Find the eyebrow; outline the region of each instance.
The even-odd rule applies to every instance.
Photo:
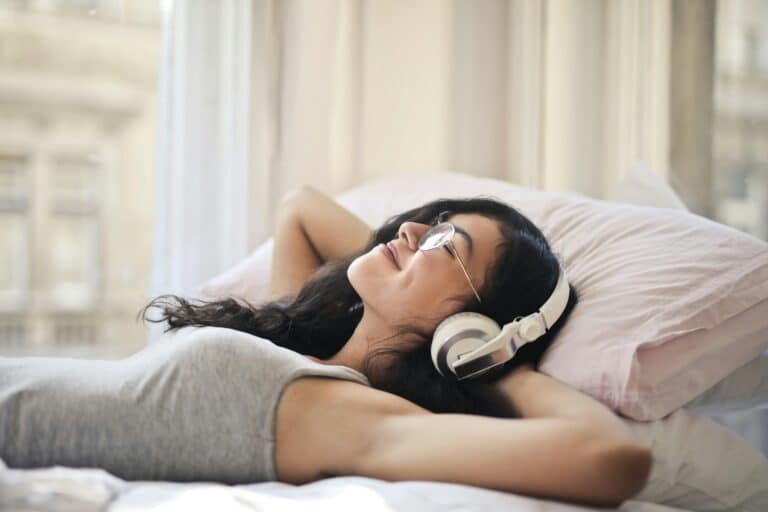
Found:
[[[455,231],[466,239],[468,245],[469,253],[469,257],[471,257],[473,253],[473,241],[470,235],[462,228],[455,224],[454,225]]]

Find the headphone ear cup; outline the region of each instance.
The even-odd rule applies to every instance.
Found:
[[[488,341],[494,339],[501,331],[500,326],[492,319],[484,315],[473,312],[462,312],[450,316],[443,320],[436,328],[431,345],[431,354],[434,366],[442,376],[446,376],[454,373],[450,365],[462,355],[481,347]]]

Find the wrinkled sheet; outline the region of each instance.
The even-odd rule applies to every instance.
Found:
[[[230,486],[213,483],[188,483],[124,481],[101,469],[55,467],[35,469],[10,469],[0,462],[0,510],[52,512],[126,512],[141,511],[186,512],[198,510],[215,510],[219,512],[319,511],[340,512],[348,511],[385,512],[415,511],[426,512],[502,510],[520,512],[579,512],[596,511],[607,512],[612,509],[584,507],[457,484],[419,481],[391,482],[364,477],[336,477],[298,486],[277,482]],[[617,509],[623,512],[679,512],[683,509],[630,500]]]

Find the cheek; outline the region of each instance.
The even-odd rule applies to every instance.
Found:
[[[448,297],[462,293],[454,270],[449,266],[425,259],[412,263],[407,271],[399,271],[393,267],[389,267],[384,259],[373,252],[369,252],[353,261],[348,268],[347,275],[352,285],[363,300],[372,305],[381,312],[396,316],[418,313],[425,316],[436,316],[445,312],[446,305],[445,301]]]
[[[391,295],[392,289],[401,285],[395,284],[401,279],[402,275],[393,267],[389,267],[386,260],[381,256],[377,254],[374,250],[359,257],[352,262],[347,270],[347,276],[355,290],[367,301],[372,302],[371,297],[377,295],[387,294]]]
[[[412,266],[410,273],[404,277],[400,291],[402,295],[402,301],[412,308],[417,309],[425,315],[437,315],[445,309],[446,299],[461,292],[457,286],[456,277],[451,268],[441,264],[436,264],[425,259],[422,264]]]
[[[433,303],[441,300],[452,294],[451,284],[444,272],[440,269],[432,268],[425,268],[413,273],[413,278],[409,284],[408,289],[408,293],[414,297],[424,299],[424,303]]]

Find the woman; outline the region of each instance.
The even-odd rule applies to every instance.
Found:
[[[537,310],[553,291],[559,266],[538,228],[508,205],[488,199],[439,200],[393,217],[374,233],[360,220],[317,191],[306,186],[284,200],[276,226],[272,281],[274,300],[256,307],[231,300],[194,304],[175,296],[158,297],[145,308],[159,307],[170,331],[166,338],[122,361],[59,362],[56,358],[0,359],[0,455],[10,466],[61,465],[99,465],[125,478],[212,479],[233,483],[255,473],[298,484],[329,476],[355,474],[390,480],[414,479],[453,482],[593,505],[616,505],[638,492],[646,481],[651,463],[649,450],[636,440],[623,422],[597,401],[533,370],[541,355],[577,300],[572,289],[565,313],[543,338],[523,346],[512,361],[477,379],[462,382],[436,372],[429,353],[431,335],[439,321],[458,311],[478,311],[503,324]],[[450,222],[458,233],[443,250],[420,250],[420,237],[436,222]],[[380,244],[389,241],[394,253],[389,257]]]
[[[390,218],[375,233],[360,219],[314,188],[306,185],[283,198],[276,224],[272,264],[272,301],[257,307],[231,299],[196,305],[175,296],[158,298],[147,307],[160,307],[171,329],[189,325],[223,326],[261,336],[323,364],[347,366],[364,374],[377,391],[349,382],[304,378],[287,385],[279,410],[277,460],[282,480],[301,483],[332,474],[362,474],[392,479],[416,478],[453,481],[593,504],[615,504],[639,491],[648,475],[651,455],[637,443],[623,422],[597,401],[533,370],[576,303],[576,294],[572,287],[565,312],[543,337],[520,348],[513,360],[476,379],[465,381],[442,377],[434,368],[430,355],[430,339],[438,322],[456,311],[475,311],[489,316],[502,325],[537,310],[551,294],[558,277],[558,263],[541,231],[519,212],[504,203],[485,198],[437,200]],[[368,450],[374,445],[382,459],[363,469],[343,465],[322,471],[323,461],[345,454],[358,461],[360,446],[349,446],[341,441],[359,437]],[[450,221],[460,233],[444,251],[419,251],[420,238],[434,223]],[[532,418],[511,423],[459,416],[435,416],[428,413],[470,413],[488,416]],[[442,453],[454,444],[491,458],[468,462],[463,453]],[[350,435],[325,435],[341,423],[339,418],[349,418]],[[516,467],[496,475],[491,459]],[[584,465],[574,454],[584,448],[588,464]],[[308,425],[300,434],[283,425]],[[392,261],[382,249],[384,243],[394,251]],[[490,439],[509,450],[501,455]],[[434,443],[432,454],[423,444],[427,439]],[[316,414],[324,416],[328,422],[324,429]]]
[[[554,290],[560,266],[541,231],[523,215],[505,203],[486,198],[437,200],[390,218],[374,233],[363,221],[314,188],[306,186],[287,195],[278,209],[272,269],[272,301],[257,307],[231,299],[196,305],[176,296],[161,296],[147,306],[163,310],[157,322],[168,322],[170,329],[188,325],[224,326],[259,336],[320,362],[350,367],[366,375],[374,387],[392,392],[434,412],[460,412],[502,417],[513,416],[507,400],[490,383],[499,375],[526,361],[536,365],[577,302],[576,291],[571,287],[567,306],[552,328],[536,342],[523,345],[513,360],[478,379],[463,382],[444,378],[433,368],[429,342],[439,321],[458,311],[479,312],[503,325],[518,317],[537,311]],[[458,229],[454,242],[435,251],[418,251],[419,239],[430,226],[448,220]],[[379,244],[387,244],[394,252],[391,264]]]

